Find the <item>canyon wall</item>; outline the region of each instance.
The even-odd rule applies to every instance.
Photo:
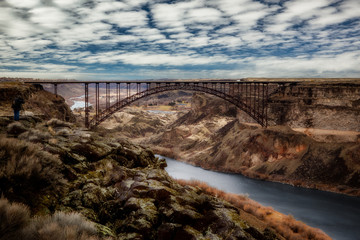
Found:
[[[334,82],[328,81],[326,82],[308,82],[287,84],[281,87],[270,96],[270,101],[268,106],[268,110],[270,125],[287,125],[293,128],[299,127],[306,128],[332,129],[350,131],[360,131],[360,84],[357,82]]]
[[[256,124],[245,124],[238,120],[248,117],[239,111],[236,119],[233,108],[226,102],[220,99],[203,94],[195,94],[193,102],[193,109],[169,126],[165,132],[155,135],[144,142],[148,144],[158,153],[208,169],[219,171],[240,173],[250,177],[293,184],[294,185],[338,192],[360,196],[360,142],[358,137],[352,142],[320,142],[303,133],[294,131],[288,126],[271,126],[263,129]],[[302,118],[291,119],[297,112],[291,109],[291,105],[280,105],[280,99],[292,99],[286,93],[281,96],[274,94],[271,103],[284,108],[288,107],[288,112],[281,110],[280,114],[289,117],[288,121],[295,126],[301,126]],[[359,110],[349,107],[350,108],[339,107],[330,109],[337,110],[342,117],[352,114],[350,119],[345,119],[349,124],[343,127],[347,129],[356,125],[355,113]],[[320,111],[318,116],[326,119],[326,115],[321,117],[320,112],[326,110],[325,103],[328,101],[324,98],[319,98],[311,103],[318,103],[322,107],[308,106],[308,110]],[[356,96],[348,96],[341,102],[356,102]],[[294,108],[302,105],[294,100],[292,103]],[[329,127],[324,120],[323,125],[319,122],[318,127]],[[340,122],[329,126],[336,127]],[[335,118],[330,116],[328,122]],[[224,112],[224,108],[229,110]]]

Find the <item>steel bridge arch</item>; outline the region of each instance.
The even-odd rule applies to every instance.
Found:
[[[237,92],[237,94],[231,94],[231,90],[225,91],[225,85],[219,90],[216,84],[214,88],[214,83],[209,83],[211,87],[206,84],[193,84],[184,82],[180,83],[176,83],[174,84],[168,84],[161,86],[159,85],[155,87],[149,88],[143,91],[138,91],[137,93],[120,100],[113,104],[107,103],[106,109],[100,111],[97,109],[95,116],[91,119],[86,120],[85,126],[91,129],[95,127],[123,108],[139,100],[152,95],[164,92],[177,90],[201,92],[216,96],[233,104],[241,110],[248,114],[252,118],[263,127],[267,127],[267,113],[266,108],[268,96],[268,83],[247,83],[251,86],[255,86],[252,92],[250,87],[250,98],[247,94],[248,90],[245,97],[245,92]],[[87,106],[86,113],[89,117],[89,111]],[[97,108],[99,104],[97,103]]]

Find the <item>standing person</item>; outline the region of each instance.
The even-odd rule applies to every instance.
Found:
[[[17,121],[19,120],[20,112],[20,111],[22,108],[22,104],[24,104],[24,101],[22,97],[17,97],[14,101],[12,105],[12,107],[14,111],[14,120]]]

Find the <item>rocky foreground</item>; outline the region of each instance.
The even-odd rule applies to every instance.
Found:
[[[43,123],[32,124],[25,120],[8,125],[0,140],[1,158],[0,185],[3,198],[0,203],[0,216],[1,220],[0,239],[13,239],[21,237],[28,239],[45,239],[49,236],[71,229],[73,233],[63,239],[87,239],[70,236],[91,236],[95,238],[126,239],[282,239],[281,235],[269,227],[256,228],[251,226],[243,219],[239,209],[227,202],[208,194],[200,188],[180,185],[169,177],[164,169],[166,162],[155,158],[152,152],[125,140],[104,138],[93,132],[77,129],[74,125],[54,119]],[[22,207],[19,203],[27,205]],[[56,226],[52,228],[49,224]]]

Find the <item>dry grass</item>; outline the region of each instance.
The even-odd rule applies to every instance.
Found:
[[[25,206],[21,204],[17,204],[15,203],[11,204],[7,199],[1,198],[0,201],[0,240],[18,240],[23,239],[23,235],[21,230],[27,225],[30,219],[30,213],[29,209]]]
[[[40,130],[36,129],[30,129],[30,130],[23,133],[18,136],[18,139],[24,140],[35,143],[44,143],[48,141],[52,136],[47,132],[44,132]]]
[[[96,228],[94,223],[90,222],[78,213],[66,213],[58,212],[51,216],[31,218],[29,209],[24,205],[16,203],[10,203],[7,199],[1,198],[0,201],[0,240],[98,240]]]
[[[35,239],[42,240],[94,240],[98,239],[95,226],[93,223],[88,221],[83,217],[79,214],[75,213],[67,213],[58,212],[54,214],[55,215],[34,219],[24,231],[25,236],[24,240],[33,240]]]
[[[16,135],[16,136],[22,133],[27,131],[27,130],[24,125],[20,122],[14,122],[10,124],[7,127],[7,133],[12,135]]]
[[[287,239],[292,240],[316,239],[317,240],[329,240],[332,239],[319,229],[313,228],[305,224],[300,221],[295,220],[292,216],[285,215],[276,211],[269,207],[265,207],[254,201],[245,196],[235,194],[227,193],[212,187],[205,183],[200,181],[194,180],[186,181],[188,180],[177,180],[178,183],[184,186],[189,185],[201,188],[203,190],[209,194],[223,199],[231,203],[238,208],[254,216],[267,224],[267,226],[271,227],[277,231],[280,235]]]
[[[13,199],[9,196],[13,196],[17,201],[26,202],[26,199],[32,199],[39,194],[46,190],[58,191],[65,182],[65,181],[61,173],[61,161],[56,157],[46,152],[39,146],[16,139],[0,137],[0,191],[8,198]]]
[[[55,118],[51,118],[53,119],[50,119],[47,123],[48,126],[55,127],[66,127],[71,128],[73,124],[66,122],[63,121]]]

